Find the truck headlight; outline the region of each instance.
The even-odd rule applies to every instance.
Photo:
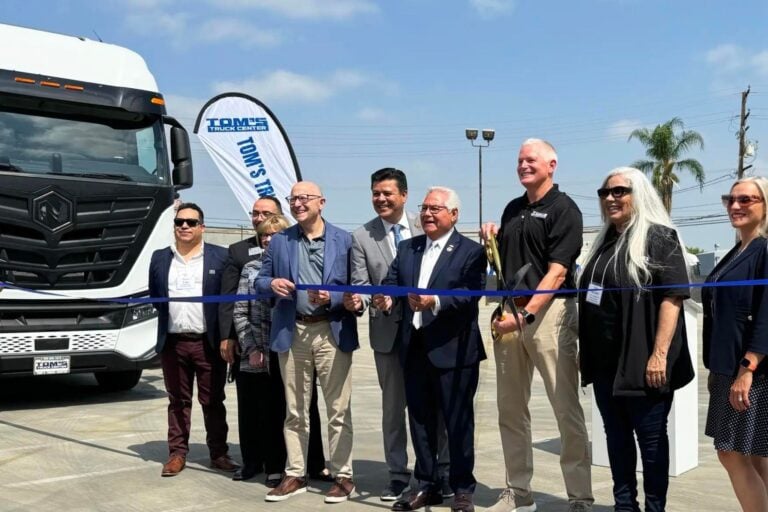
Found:
[[[132,306],[127,309],[123,326],[125,327],[146,321],[151,319],[157,317],[157,312],[152,304],[146,303],[148,304],[141,304]]]

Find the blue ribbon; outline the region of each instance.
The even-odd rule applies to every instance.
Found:
[[[768,285],[768,279],[755,279],[733,281],[701,283],[690,283],[667,285],[653,285],[640,288],[634,287],[626,287],[604,288],[598,287],[550,290],[482,290],[436,289],[382,285],[351,285],[297,284],[295,289],[335,292],[345,292],[370,295],[379,294],[391,296],[404,296],[409,294],[469,297],[519,297],[546,294],[560,295],[565,294],[571,295],[593,291],[602,291],[606,292],[688,288],[707,288]],[[164,297],[104,298],[81,298],[100,302],[119,303],[136,305],[149,303],[186,302],[217,303],[269,299],[275,296],[267,294],[230,294],[227,295],[183,297],[173,298]],[[69,299],[73,297],[57,293],[28,289],[0,281],[0,289],[5,288],[14,289],[31,293]]]

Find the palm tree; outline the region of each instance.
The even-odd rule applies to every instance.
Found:
[[[673,186],[680,181],[674,170],[686,170],[690,172],[701,188],[704,184],[705,176],[703,167],[697,159],[679,159],[682,155],[695,145],[704,148],[704,140],[698,132],[691,130],[684,130],[684,122],[676,117],[663,124],[656,126],[652,131],[647,128],[636,129],[629,135],[628,142],[634,138],[646,147],[646,155],[651,160],[639,160],[632,165],[651,176],[653,185],[658,192],[667,211],[671,212]],[[681,130],[676,132],[677,127]]]

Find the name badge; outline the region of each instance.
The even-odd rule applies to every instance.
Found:
[[[540,212],[536,211],[532,211],[531,213],[531,217],[536,218],[542,219],[546,219],[548,215],[547,213]]]
[[[194,280],[191,274],[187,273],[180,273],[177,278],[177,282],[176,284],[178,290],[189,290],[194,288]]]
[[[260,249],[257,247],[250,247],[248,250],[248,255],[251,256],[257,255]]]
[[[599,306],[601,302],[601,299],[603,291],[602,289],[593,289],[596,288],[602,288],[602,286],[596,283],[589,283],[589,289],[586,295],[586,301],[591,304]]]

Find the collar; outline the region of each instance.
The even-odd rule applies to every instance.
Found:
[[[429,250],[433,245],[437,245],[441,251],[446,246],[449,239],[453,234],[456,228],[452,228],[450,231],[441,237],[435,240],[431,240],[428,236],[427,241],[425,248],[425,252]]]
[[[310,240],[305,234],[300,224],[296,224],[298,228],[299,237],[310,242],[320,240],[324,241],[326,237],[327,222],[323,221],[323,230],[321,235],[315,238]]]
[[[547,206],[552,204],[557,198],[561,193],[558,184],[553,184],[552,188],[539,200],[534,202],[529,202],[528,198],[527,193],[524,193],[522,197],[525,205],[530,208],[536,208],[542,206]]]
[[[178,257],[183,259],[183,256],[181,256],[176,246],[176,243],[170,244],[170,248],[174,256],[174,257]],[[193,255],[189,258],[192,259],[202,257],[204,253],[204,249],[205,243],[203,242],[200,247],[200,249],[199,253]]]
[[[410,230],[410,226],[409,226],[405,212],[404,211],[398,222],[393,224],[380,217],[382,223],[385,231],[385,233],[389,233],[395,224],[399,225],[405,229]]]

